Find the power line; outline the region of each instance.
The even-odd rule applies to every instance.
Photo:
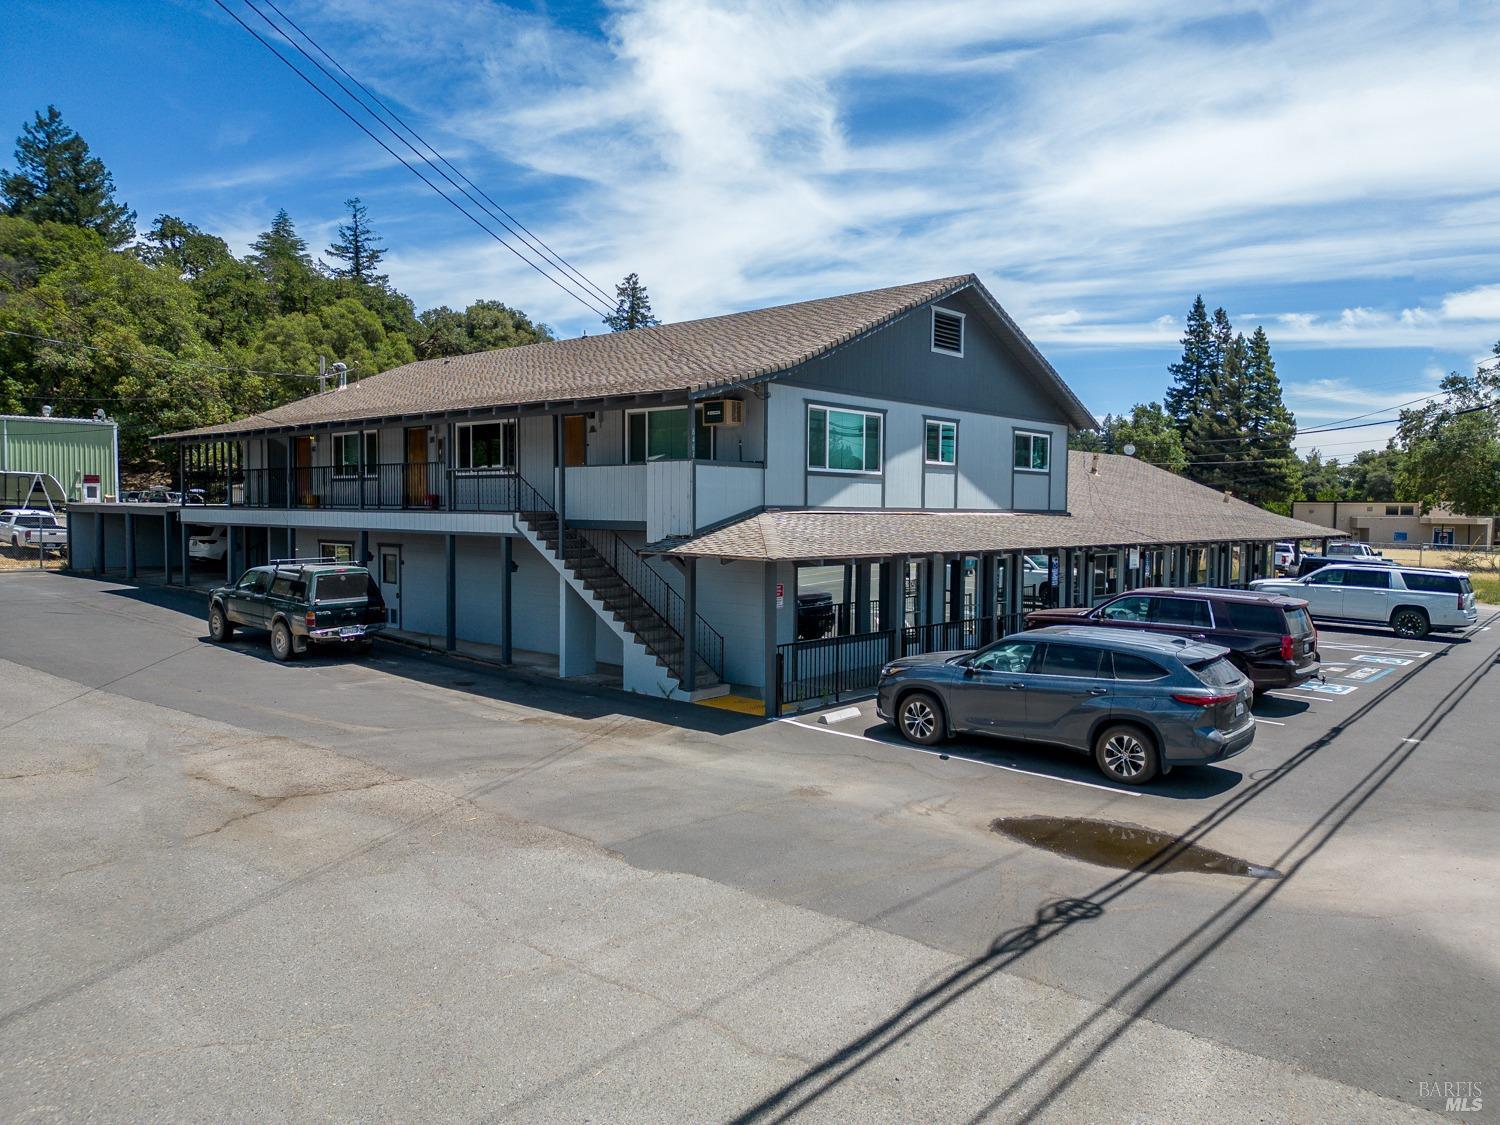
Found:
[[[471,222],[536,272],[591,312],[598,314],[602,310],[530,258],[493,230],[382,140],[335,98],[326,91],[230,8],[223,0],[213,0],[221,9],[328,103]],[[275,24],[267,19],[249,0],[245,0],[246,4],[274,28]],[[282,32],[282,36],[296,49],[296,44]],[[607,316],[614,310],[606,310]]]
[[[469,178],[428,141],[375,94],[371,89],[352,74],[293,19],[278,7],[274,0],[263,1],[342,74],[362,90],[380,110],[415,139],[443,165],[474,190],[509,222],[506,229],[513,229],[521,239],[538,252],[543,254],[592,290],[607,302],[613,300],[607,292],[582,273]]]

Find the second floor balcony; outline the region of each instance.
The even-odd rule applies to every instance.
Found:
[[[242,467],[233,463],[184,475],[189,494],[209,506],[253,509],[411,511],[494,513],[551,512],[558,506],[560,484],[564,518],[583,523],[639,527],[652,537],[693,534],[694,530],[763,505],[763,474],[761,464],[660,460],[636,464],[568,466],[559,482],[555,469],[544,465],[529,478],[514,470],[465,470],[437,461],[405,461],[357,466]]]

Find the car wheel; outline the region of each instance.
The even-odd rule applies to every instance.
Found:
[[[208,620],[211,639],[217,642],[225,642],[232,637],[234,627],[225,614],[222,608],[217,604],[211,607]]]
[[[1398,610],[1393,616],[1391,623],[1394,631],[1397,635],[1404,638],[1419,639],[1426,636],[1430,629],[1430,622],[1425,612],[1419,609],[1406,608]]]
[[[941,741],[944,736],[944,723],[941,706],[933,696],[924,692],[916,692],[904,697],[898,708],[898,729],[907,740],[920,745],[931,745]]]
[[[271,651],[274,658],[279,661],[284,662],[293,660],[296,655],[295,644],[289,628],[284,621],[278,621],[273,626],[271,632]]]
[[[1128,785],[1142,785],[1154,779],[1160,770],[1159,757],[1153,738],[1140,728],[1129,725],[1118,724],[1104,727],[1095,738],[1094,753],[1096,764],[1102,773],[1111,780]]]

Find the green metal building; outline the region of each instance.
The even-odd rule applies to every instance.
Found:
[[[0,415],[0,471],[6,480],[20,480],[22,475],[40,475],[53,478],[69,501],[90,499],[97,500],[118,496],[118,428],[115,421],[78,418]]]

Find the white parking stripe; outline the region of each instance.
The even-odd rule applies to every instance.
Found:
[[[1268,720],[1252,716],[1254,722],[1267,725],[1285,726],[1286,724],[1283,722]]]
[[[883,746],[935,756],[946,754],[950,759],[968,762],[1040,779],[1060,782],[1100,790],[1121,796],[1140,797],[1144,793],[1044,773],[1040,773],[947,751],[925,748],[902,742],[880,739],[802,722],[796,719],[784,717],[776,721],[819,733],[857,739]]]

